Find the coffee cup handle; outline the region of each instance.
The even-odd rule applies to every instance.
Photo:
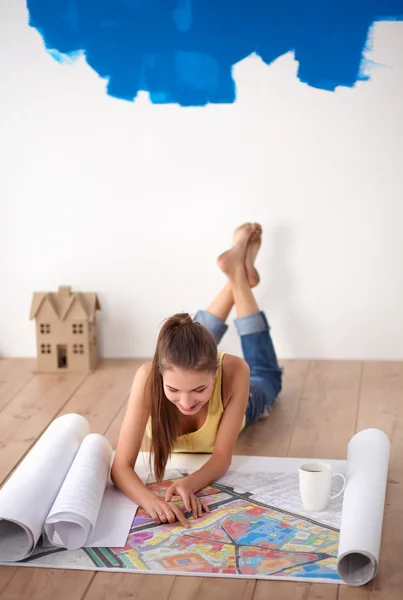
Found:
[[[343,474],[339,473],[335,473],[332,477],[338,477],[342,478],[343,482],[343,485],[340,491],[338,491],[335,495],[331,496],[330,500],[332,500],[336,498],[341,495],[344,491],[346,486],[346,478]]]

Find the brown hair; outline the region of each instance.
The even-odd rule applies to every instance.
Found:
[[[154,472],[158,482],[162,479],[168,459],[175,441],[179,434],[179,418],[178,410],[166,397],[163,386],[163,370],[175,367],[185,370],[215,372],[217,365],[217,348],[215,340],[207,328],[196,322],[186,313],[178,313],[167,319],[164,323],[159,334],[152,365],[151,373],[146,386],[146,393],[150,401],[151,413],[151,427],[152,437],[151,441],[150,466],[153,455],[154,459]]]

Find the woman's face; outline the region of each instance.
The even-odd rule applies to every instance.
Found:
[[[215,373],[192,371],[187,371],[175,368],[164,369],[163,376],[163,383],[165,395],[178,409],[183,415],[193,415],[197,414],[204,404],[208,402],[211,396],[215,379]]]

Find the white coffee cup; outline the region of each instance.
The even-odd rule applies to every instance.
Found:
[[[303,464],[299,467],[299,477],[300,495],[303,506],[306,510],[317,511],[324,510],[330,501],[341,495],[344,491],[346,484],[346,479],[344,475],[340,473],[332,474],[332,468],[330,464],[323,462],[311,462]],[[331,496],[332,477],[340,477],[343,481],[343,485],[340,491]]]

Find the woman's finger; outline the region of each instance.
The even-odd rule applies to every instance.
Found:
[[[169,523],[172,524],[176,522],[177,520],[177,518],[175,514],[172,510],[167,510],[166,515],[167,513],[167,518]]]
[[[170,501],[175,492],[175,484],[172,484],[166,491],[165,496],[165,500],[166,502]]]
[[[162,523],[166,523],[168,520],[168,518],[165,512],[161,510],[158,510],[157,514],[159,518]]]
[[[160,524],[161,522],[160,517],[157,512],[158,511],[153,510],[149,512],[150,517],[153,519],[156,524]]]
[[[203,511],[203,506],[202,502],[198,499],[197,500],[197,505],[198,517],[202,517]]]
[[[190,494],[186,492],[183,492],[182,498],[186,511],[190,511],[192,510],[192,506]]]
[[[192,515],[195,520],[198,516],[198,513],[197,500],[195,496],[193,496],[191,497]]]
[[[177,519],[184,527],[189,528],[189,525],[183,513],[176,505],[172,505],[171,508],[172,511],[175,515]]]

